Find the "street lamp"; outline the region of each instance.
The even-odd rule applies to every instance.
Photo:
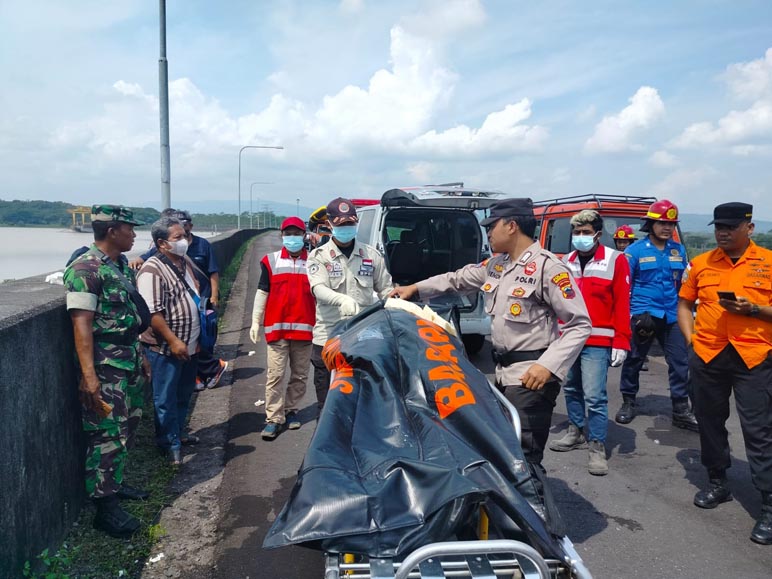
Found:
[[[253,218],[252,201],[253,185],[260,185],[264,184],[266,185],[275,183],[271,182],[253,182],[250,186],[250,229],[253,228]],[[258,230],[259,228],[259,215],[258,217]]]
[[[299,206],[300,198],[297,198],[296,201],[296,215],[299,216]]]
[[[241,160],[242,152],[246,149],[269,149],[282,150],[285,148],[282,146],[271,146],[249,145],[240,147],[242,148],[239,150],[238,161],[238,206],[237,227],[240,231],[241,203]]]

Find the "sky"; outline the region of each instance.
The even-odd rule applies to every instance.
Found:
[[[463,181],[466,185],[540,199],[589,194],[640,195],[671,199],[685,212],[709,214],[717,203],[740,200],[755,204],[755,217],[772,220],[772,3],[767,0],[532,1],[430,0],[281,0],[167,0],[172,206],[230,211],[237,209],[239,152],[244,145],[282,146],[285,150],[245,149],[241,156],[242,211],[253,191],[256,204],[290,203],[313,209],[337,196],[374,198],[396,186]],[[158,99],[159,3],[139,0],[0,0],[0,197],[161,207]]]

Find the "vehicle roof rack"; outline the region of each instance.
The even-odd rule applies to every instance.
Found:
[[[602,207],[604,202],[608,203],[613,202],[632,203],[644,205],[649,205],[658,200],[654,197],[648,197],[624,195],[594,194],[587,194],[583,195],[569,196],[551,199],[539,200],[533,200],[534,207],[549,207],[561,204],[592,202],[596,202],[599,208]]]

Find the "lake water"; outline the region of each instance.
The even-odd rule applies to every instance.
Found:
[[[93,242],[93,234],[76,232],[68,229],[0,227],[0,281],[23,278],[56,271],[63,271],[67,260],[75,249]],[[142,254],[151,246],[152,238],[149,230],[138,230],[132,250],[126,254],[130,258]],[[207,238],[212,236],[205,233],[201,235]]]

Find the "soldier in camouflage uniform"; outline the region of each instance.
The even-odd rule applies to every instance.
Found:
[[[98,508],[93,526],[115,537],[128,537],[139,528],[139,521],[121,508],[118,499],[146,499],[148,494],[123,484],[126,456],[141,418],[145,386],[150,371],[137,338],[141,319],[126,286],[135,283],[134,275],[122,253],[131,249],[135,237],[134,226],[141,224],[134,220],[132,211],[124,207],[111,205],[94,205],[91,210],[95,243],[87,251],[68,266],[64,276],[67,306],[73,325],[76,350],[81,374],[79,392],[83,406],[82,423],[87,443],[85,467],[86,490]]]

